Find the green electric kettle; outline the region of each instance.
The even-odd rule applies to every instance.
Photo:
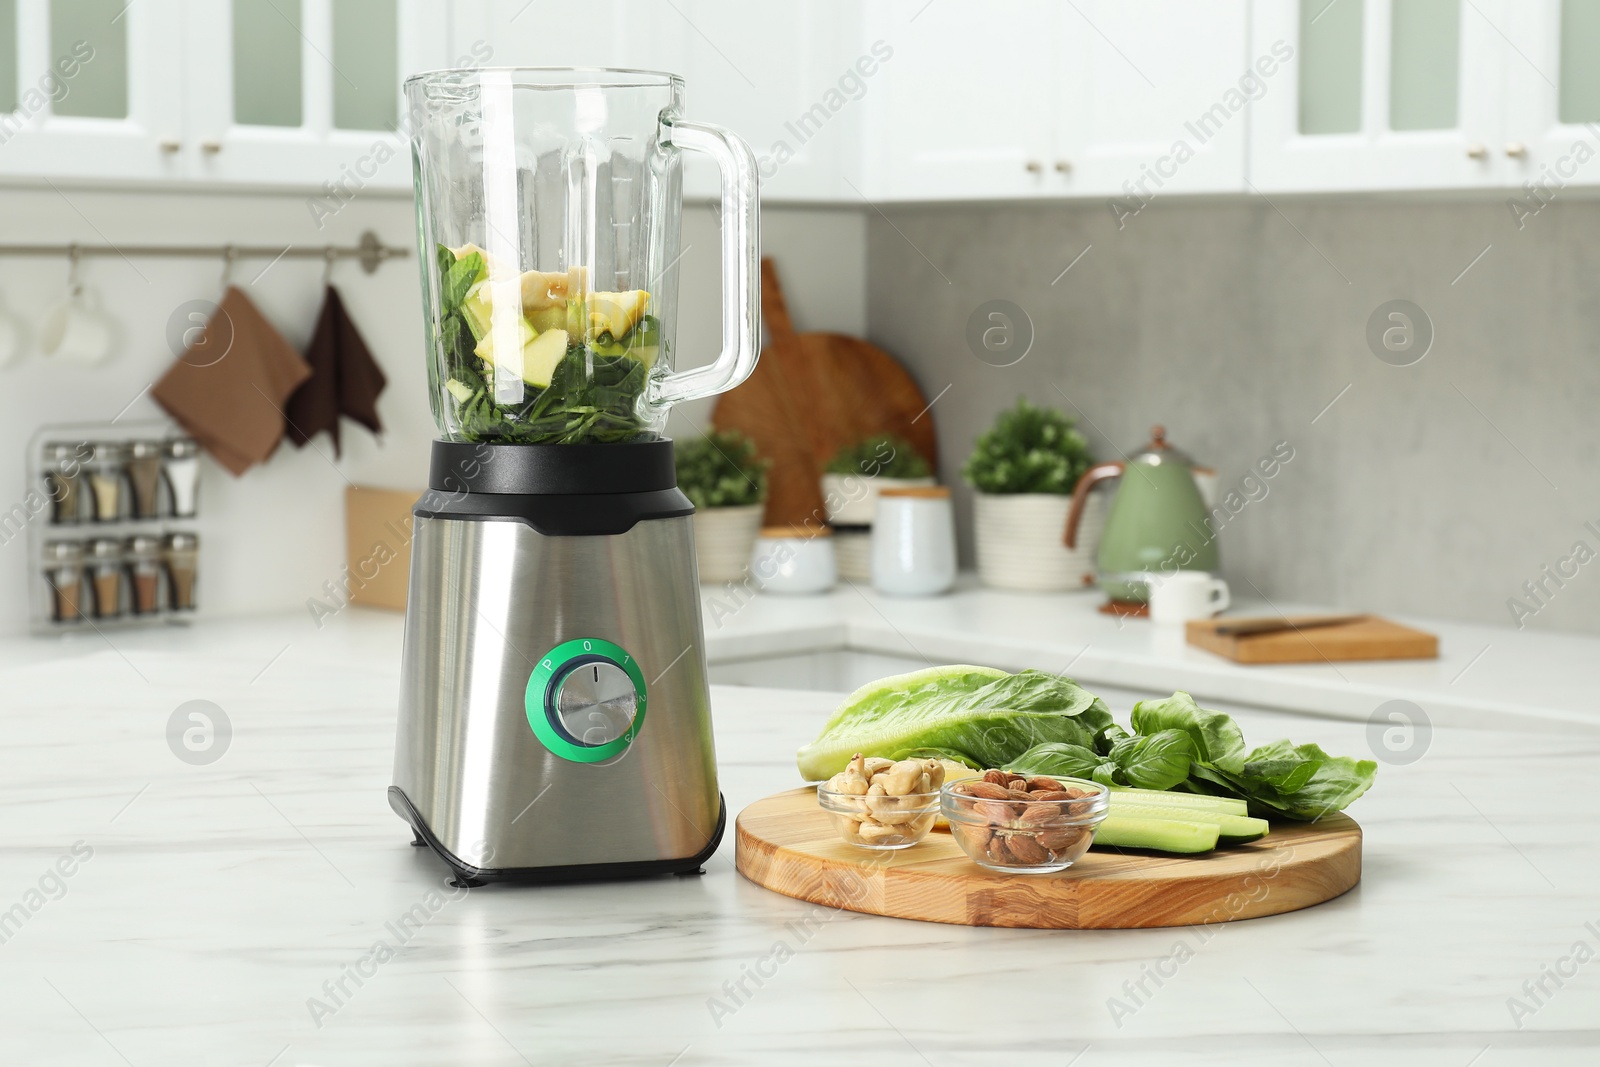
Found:
[[[1164,426],[1156,425],[1152,431],[1152,440],[1129,460],[1097,464],[1085,472],[1076,484],[1064,536],[1066,547],[1075,549],[1080,519],[1088,494],[1101,480],[1122,478],[1111,502],[1097,554],[1098,583],[1112,600],[1141,605],[1148,599],[1147,575],[1183,569],[1214,572],[1218,569],[1218,553],[1209,513],[1195,478],[1198,469],[1190,458],[1166,442]]]

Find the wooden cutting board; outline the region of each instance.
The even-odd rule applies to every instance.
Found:
[[[765,525],[789,525],[827,521],[820,483],[823,468],[841,449],[878,434],[889,433],[902,437],[936,469],[937,451],[933,420],[922,391],[896,359],[866,341],[836,333],[796,333],[781,291],[774,262],[769,258],[762,260],[762,306],[769,342],[749,380],[719,397],[711,419],[716,428],[738,430],[755,441],[759,454],[771,461]]]
[[[1260,841],[1191,857],[1092,850],[1065,872],[1042,875],[1006,874],[983,869],[968,859],[948,833],[934,831],[921,843],[900,851],[876,852],[845,844],[816,800],[814,787],[805,787],[763,799],[745,808],[736,821],[736,866],[746,878],[765,888],[827,907],[895,917],[977,926],[1072,929],[1171,927],[1258,917],[1306,908],[1341,895],[1360,880],[1362,833],[1356,822],[1335,814],[1312,824],[1279,823]]]
[[[1340,624],[1245,635],[1224,635],[1216,632],[1218,626],[1239,621],[1235,619],[1194,620],[1186,624],[1187,643],[1243,664],[1310,663],[1336,661],[1438,658],[1438,636],[1371,615]]]

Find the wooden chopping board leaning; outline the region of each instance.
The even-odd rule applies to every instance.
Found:
[[[759,454],[770,460],[769,493],[764,520],[767,525],[818,524],[826,520],[820,481],[824,467],[841,449],[884,432],[904,439],[936,469],[937,451],[933,420],[923,393],[907,371],[890,355],[864,340],[836,333],[794,331],[772,258],[762,260],[762,308],[769,341],[751,378],[719,398],[712,420],[717,429],[736,430],[754,440]]]

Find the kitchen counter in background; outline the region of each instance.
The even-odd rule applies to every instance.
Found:
[[[1600,702],[1595,687],[1600,638],[1553,634],[1401,616],[1394,619],[1439,635],[1439,659],[1246,667],[1185,644],[1182,628],[1116,618],[1096,611],[1103,597],[1094,591],[1061,595],[1010,593],[964,584],[954,595],[921,599],[884,597],[863,586],[842,586],[825,596],[757,596],[707,588],[704,599],[709,658],[713,664],[847,650],[902,660],[908,670],[925,663],[969,662],[1015,670],[1032,667],[1068,674],[1092,690],[1104,685],[1142,695],[1164,695],[1181,688],[1202,699],[1365,721],[1384,702],[1403,699],[1419,705],[1435,724],[1548,728],[1554,725],[1600,729]],[[1229,615],[1317,612],[1319,608],[1302,604],[1237,603]]]
[[[1420,760],[1381,765],[1375,789],[1351,810],[1366,830],[1364,882],[1342,898],[1306,911],[1213,928],[1107,932],[1044,932],[954,927],[834,912],[767,892],[736,876],[731,832],[701,877],[551,888],[448,889],[438,860],[417,849],[386,803],[399,681],[400,617],[348,609],[318,628],[304,615],[211,623],[199,629],[0,643],[7,740],[0,752],[0,1004],[0,1061],[157,1064],[644,1064],[992,1064],[1002,1052],[1057,1066],[1190,1063],[1590,1064],[1600,1043],[1600,963],[1588,963],[1536,1001],[1523,989],[1583,943],[1599,948],[1597,738],[1535,715],[1537,702],[1576,725],[1598,642],[1442,627],[1447,656],[1441,663],[1325,668],[1246,670],[1159,643],[1147,626],[1095,616],[1089,597],[1029,598],[974,591],[935,601],[884,601],[848,590],[809,601],[758,600],[710,630],[716,659],[852,646],[897,659],[915,655],[1066,667],[1083,678],[1116,677],[1137,690],[1231,691],[1256,704],[1285,695],[1339,719],[1231,706],[1252,742],[1288,736],[1346,754],[1367,754],[1366,714],[1377,697],[1424,701],[1437,726]],[[719,686],[712,689],[719,763],[729,812],[796,783],[793,755],[837,703],[837,694]],[[233,732],[225,756],[206,766],[177,759],[166,734],[175,707],[199,698],[223,708]]]

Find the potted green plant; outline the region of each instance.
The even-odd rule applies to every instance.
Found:
[[[878,492],[885,488],[935,485],[935,480],[928,462],[908,441],[890,434],[880,434],[841,448],[823,469],[822,492],[830,524],[837,526],[870,526],[874,517]]]
[[[713,431],[697,440],[676,444],[675,455],[678,486],[697,508],[693,520],[699,576],[702,582],[721,582],[740,579],[746,571],[761,524],[767,490],[767,461],[758,457],[754,443],[736,431]]]
[[[1105,520],[1105,502],[1098,494],[1090,498],[1081,517],[1076,550],[1064,545],[1065,524],[1074,489],[1081,475],[1094,463],[1086,440],[1066,414],[1019,400],[1017,406],[1001,412],[992,428],[978,438],[962,475],[975,489],[975,527],[978,569],[985,584],[999,588],[1056,592],[1092,586],[1096,546]]]

